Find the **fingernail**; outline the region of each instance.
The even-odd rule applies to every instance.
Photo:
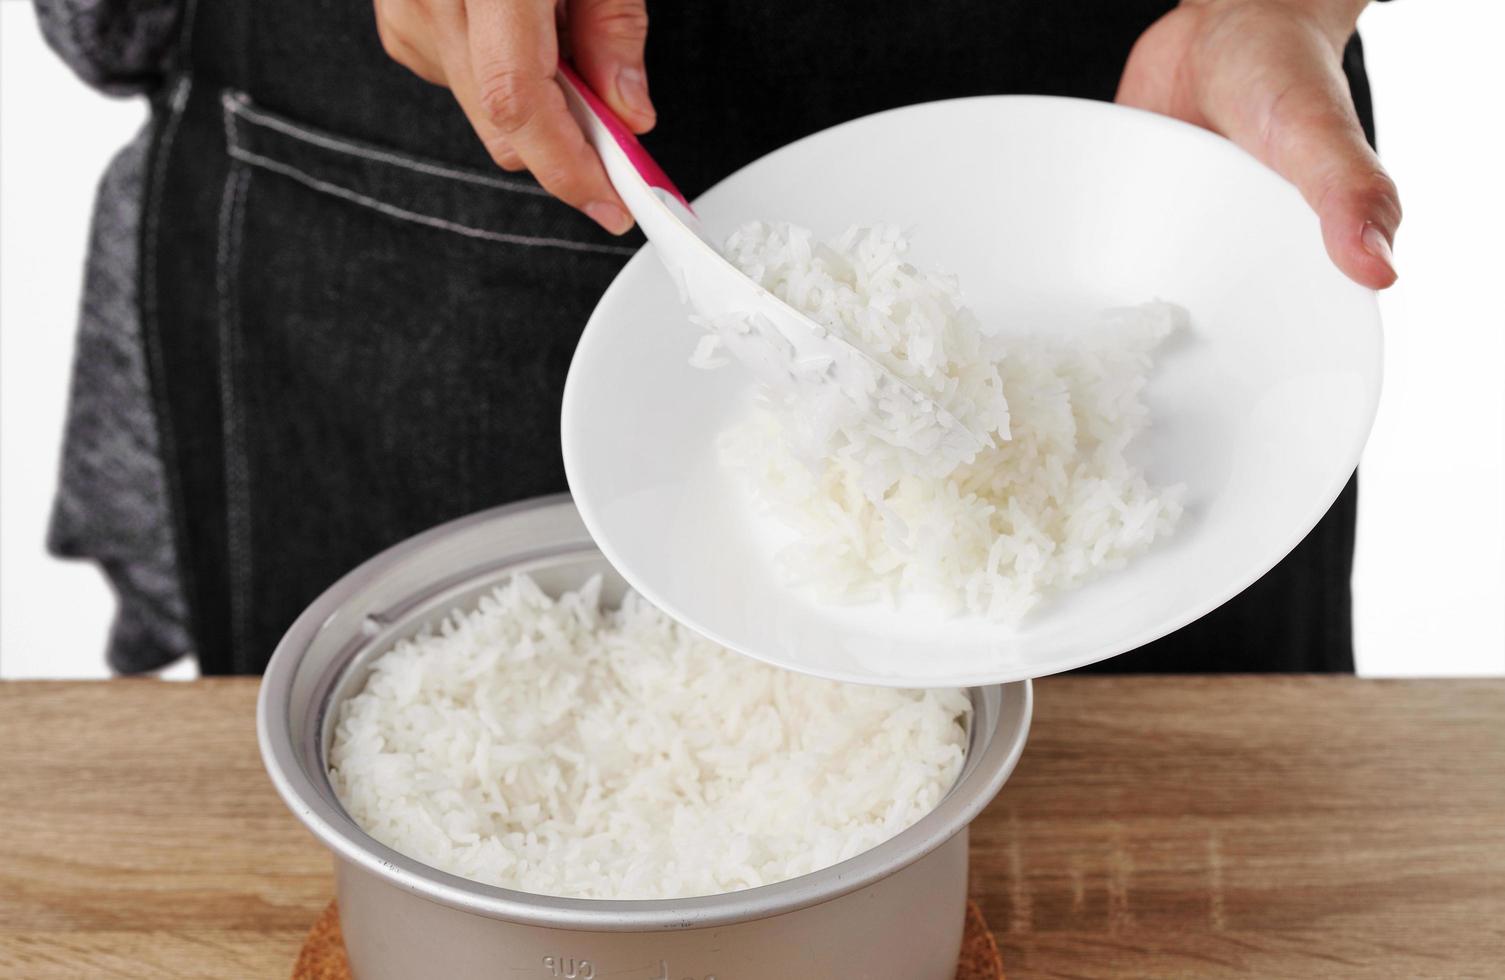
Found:
[[[617,88],[620,98],[632,112],[647,121],[656,121],[656,113],[649,96],[645,73],[639,68],[622,68],[617,75]]]
[[[629,230],[632,224],[632,220],[628,214],[619,207],[608,202],[594,202],[585,206],[584,210],[586,214],[611,233],[619,235]]]
[[[1381,229],[1374,223],[1366,222],[1361,233],[1361,241],[1365,250],[1370,254],[1384,263],[1390,271],[1394,272],[1394,261],[1391,243]]]

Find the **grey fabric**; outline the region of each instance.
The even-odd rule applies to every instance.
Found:
[[[85,273],[59,485],[48,538],[48,548],[61,557],[91,559],[101,565],[117,596],[118,610],[105,653],[111,668],[126,674],[155,669],[192,652],[187,615],[165,492],[165,475],[144,353],[138,299],[140,229],[151,138],[150,124],[113,158],[98,188]],[[112,95],[153,94],[160,90],[172,59],[185,0],[35,0],[42,36],[83,81]]]
[[[114,670],[129,673],[155,669],[190,652],[186,605],[181,589],[165,493],[164,472],[143,352],[137,295],[141,203],[150,139],[146,128],[111,162],[100,184],[89,246],[60,481],[48,543],[58,556],[94,559],[106,571],[118,596],[119,605],[107,656]]]
[[[41,30],[49,44],[86,83],[112,94],[121,95],[148,92],[158,85],[165,73],[175,40],[184,0],[35,0]]]

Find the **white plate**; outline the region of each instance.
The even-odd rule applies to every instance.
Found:
[[[606,557],[638,591],[674,617],[727,647],[783,667],[842,680],[906,686],[977,685],[1034,677],[1097,661],[1161,637],[1230,599],[1285,556],[1324,514],[1356,466],[1376,409],[1381,373],[1381,334],[1374,294],[1344,278],[1325,256],[1317,221],[1295,190],[1230,143],[1205,131],[1151,114],[1095,102],[1004,95],[933,103],[868,116],[794,143],[738,171],[694,202],[706,226],[718,239],[753,218],[793,221],[830,236],[852,223],[899,222],[913,231],[916,261],[957,272],[970,305],[981,315],[1048,329],[1065,327],[1103,307],[1167,298],[1191,311],[1192,335],[1163,349],[1148,393],[1154,424],[1140,451],[1153,481],[1189,484],[1188,511],[1175,535],[1117,572],[1045,602],[1016,626],[881,607],[830,605],[784,583],[772,559],[787,530],[757,510],[715,456],[714,438],[746,408],[751,381],[737,365],[706,373],[686,364],[698,336],[650,246],[633,258],[603,296],[580,341],[564,392],[563,449],[569,483],[582,517]]]

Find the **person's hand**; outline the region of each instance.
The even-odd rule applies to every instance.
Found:
[[[644,0],[375,0],[377,28],[387,54],[428,82],[450,88],[493,160],[507,171],[529,170],[550,193],[581,210],[611,233],[622,234],[633,226],[629,213],[610,184],[602,164],[571,115],[555,76],[562,45],[585,80],[635,133],[647,132],[656,122],[644,71],[644,45],[648,26]]]
[[[1364,138],[1341,66],[1341,54],[1366,0],[1183,0],[1180,7],[1161,18],[1138,39],[1125,66],[1116,101],[1176,117],[1224,134],[1292,182],[1318,214],[1327,251],[1336,265],[1354,281],[1372,288],[1388,287],[1396,279],[1391,250],[1401,213],[1397,190]]]

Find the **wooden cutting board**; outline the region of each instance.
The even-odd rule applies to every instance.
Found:
[[[970,893],[994,933],[1011,980],[1039,977],[1502,977],[1505,937],[1505,681],[1273,677],[1049,677],[1038,682],[1035,721],[1019,769],[971,828]],[[330,856],[277,798],[258,756],[255,721],[256,678],[180,682],[0,682],[0,976],[8,980],[167,977],[285,977],[331,895]]]

